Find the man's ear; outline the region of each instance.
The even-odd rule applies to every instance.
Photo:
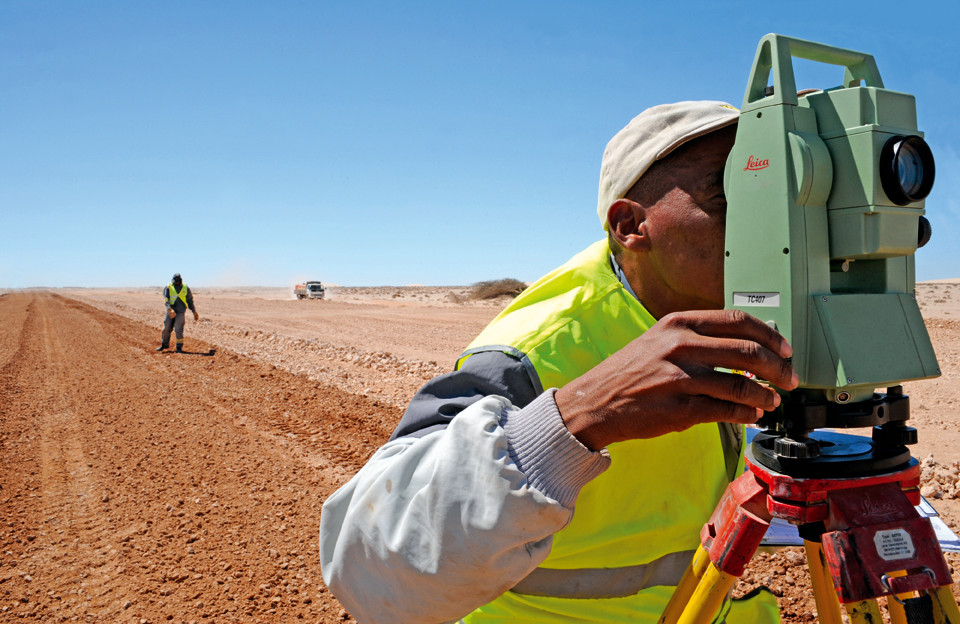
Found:
[[[636,252],[646,251],[649,247],[650,238],[648,234],[645,218],[645,208],[636,202],[625,198],[621,198],[612,203],[608,209],[608,227],[611,234],[623,248]]]

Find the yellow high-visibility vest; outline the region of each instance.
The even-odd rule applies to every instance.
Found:
[[[183,302],[185,306],[188,306],[186,295],[188,289],[186,283],[181,283],[181,289],[178,293],[172,282],[167,286],[167,300],[170,306],[174,305],[177,299],[179,299]]]
[[[603,568],[629,568],[671,559],[671,554],[697,549],[701,527],[709,518],[729,482],[717,424],[709,423],[654,438],[621,442],[608,446],[612,467],[582,488],[571,523],[554,535],[552,550],[540,569],[580,571],[584,575]],[[458,367],[474,352],[499,349],[521,357],[524,364],[534,369],[543,389],[562,386],[588,371],[650,328],[657,321],[620,283],[609,264],[609,246],[601,240],[525,290],[475,340],[458,362]],[[628,596],[611,598],[595,597],[577,598],[533,595],[509,591],[464,619],[469,624],[497,622],[656,622],[676,587],[655,585]]]

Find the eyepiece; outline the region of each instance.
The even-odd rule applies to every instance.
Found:
[[[935,175],[935,165],[931,150],[921,137],[914,135],[906,136],[898,135],[890,138],[883,146],[880,156],[880,179],[884,192],[893,203],[901,206],[922,200],[927,196],[932,188]]]

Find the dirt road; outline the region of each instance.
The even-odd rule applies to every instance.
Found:
[[[0,621],[197,622],[343,621],[351,619],[322,584],[316,547],[320,506],[325,497],[352,475],[389,435],[410,395],[423,380],[449,368],[456,354],[497,310],[499,305],[473,307],[435,302],[402,301],[409,294],[381,293],[376,301],[297,302],[266,296],[251,303],[251,293],[198,293],[203,322],[187,324],[187,354],[157,353],[161,308],[156,292],[23,292],[0,295],[0,520]],[[960,392],[960,322],[951,316],[959,290],[940,289],[930,301],[942,301],[941,314],[928,323],[944,372],[943,378],[908,388],[921,438],[915,456],[937,455],[924,474],[929,495],[951,525],[956,527],[960,428],[954,413]],[[800,549],[756,557],[744,578],[742,589],[761,583],[775,588],[787,623],[814,621],[813,601]]]
[[[325,387],[250,359],[228,354],[206,355],[213,345],[190,341],[191,355],[155,354],[156,333],[146,326],[58,296],[34,293],[0,296],[0,314],[6,328],[0,337],[0,518],[0,622],[23,617],[40,621],[158,622],[171,621],[340,621],[342,608],[324,589],[319,571],[317,537],[320,502],[390,434],[399,410],[360,396]]]

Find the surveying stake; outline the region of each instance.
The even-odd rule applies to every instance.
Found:
[[[804,544],[820,623],[842,624],[841,603],[853,624],[883,621],[876,599],[884,595],[893,624],[929,622],[960,624],[960,613],[951,591],[952,580],[930,521],[918,515],[920,466],[906,447],[918,441],[916,429],[906,426],[910,406],[900,384],[941,374],[915,298],[914,252],[928,242],[931,230],[923,209],[934,180],[933,155],[917,128],[914,97],[885,89],[872,55],[772,34],[761,39],[746,90],[735,142],[724,171],[727,208],[724,278],[726,306],[753,314],[781,333],[794,348],[792,363],[801,380],[797,390],[781,393],[782,406],[759,421],[763,428],[746,451],[746,470],[727,490],[701,534],[701,545],[660,620],[662,624],[705,624],[710,622],[760,544],[774,516],[798,525]],[[845,67],[841,86],[797,94],[793,57]],[[871,438],[832,431],[872,426]]]

